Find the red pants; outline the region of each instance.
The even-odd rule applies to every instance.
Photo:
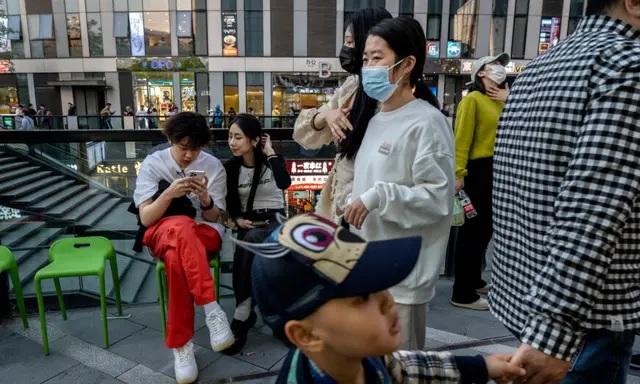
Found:
[[[170,348],[178,348],[184,346],[194,335],[194,304],[200,306],[216,301],[216,295],[214,283],[208,263],[207,252],[216,252],[220,250],[222,241],[218,232],[207,224],[198,224],[192,219],[186,216],[171,216],[161,220],[146,231],[142,243],[149,248],[154,256],[165,262],[169,295],[166,346]]]

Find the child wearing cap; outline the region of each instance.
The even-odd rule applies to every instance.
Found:
[[[509,355],[493,355],[486,357],[455,357],[448,353],[396,351],[400,343],[400,333],[397,310],[393,298],[387,289],[399,283],[413,270],[420,251],[421,238],[417,237],[369,242],[326,219],[314,214],[305,214],[293,218],[276,229],[264,244],[236,243],[257,254],[253,267],[253,292],[265,323],[271,327],[275,336],[294,346],[283,364],[277,383],[391,383],[412,381],[431,383],[481,383],[490,380],[509,380],[525,375],[524,369],[509,363]],[[402,257],[388,257],[391,253],[402,252]]]

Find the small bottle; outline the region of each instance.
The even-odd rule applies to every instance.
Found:
[[[464,224],[465,220],[465,214],[461,203],[459,197],[456,196],[454,199],[453,215],[452,226],[461,226]]]
[[[459,199],[467,219],[470,219],[476,216],[477,216],[477,212],[472,203],[468,195],[462,190],[458,193],[458,195]]]

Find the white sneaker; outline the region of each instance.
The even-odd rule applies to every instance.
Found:
[[[457,307],[474,310],[480,311],[484,311],[489,310],[489,305],[488,301],[484,298],[479,298],[479,299],[472,303],[461,303],[455,302],[452,300],[450,301],[452,305]]]
[[[194,353],[194,348],[193,343],[190,341],[181,348],[173,349],[174,355],[174,369],[176,380],[178,384],[189,384],[195,382],[198,377],[198,369]]]
[[[206,316],[206,324],[209,329],[210,335],[210,340],[212,348],[215,352],[219,352],[233,345],[235,340],[225,312],[220,308],[214,310]]]

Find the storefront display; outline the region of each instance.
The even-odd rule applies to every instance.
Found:
[[[288,205],[288,214],[293,215],[313,211],[317,202],[318,197],[323,187],[334,164],[334,160],[321,160],[317,159],[309,160],[296,160],[286,161],[286,166],[293,182],[286,192],[286,201]]]
[[[298,73],[296,74],[274,74],[272,79],[273,89],[272,102],[274,106],[279,104],[282,115],[287,115],[293,110],[294,114],[305,108],[318,108],[327,102],[333,95],[336,89],[340,87],[348,75],[344,73],[336,73],[327,78],[320,78],[315,74]]]

